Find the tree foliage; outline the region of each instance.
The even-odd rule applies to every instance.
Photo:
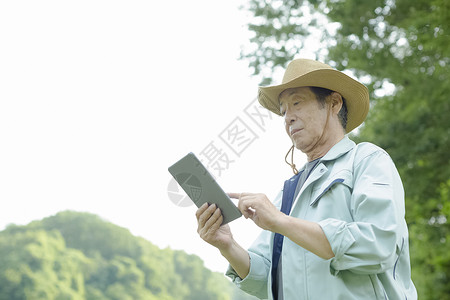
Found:
[[[170,300],[217,299],[221,300],[240,299],[253,299],[241,292],[236,292],[236,288],[222,274],[213,272],[203,266],[203,262],[199,257],[167,248],[162,250],[142,238],[133,236],[129,231],[90,214],[67,211],[39,221],[35,221],[26,226],[11,225],[0,233],[0,300],[78,299],[99,300]]]
[[[269,82],[267,75],[278,66],[283,67],[294,57],[301,57],[305,47],[301,42],[317,30],[321,32],[319,46],[315,49],[317,58],[325,61],[338,69],[350,72],[369,86],[372,102],[368,118],[355,137],[358,142],[364,140],[374,142],[388,151],[396,164],[402,177],[406,193],[407,219],[410,230],[411,253],[413,277],[421,299],[450,299],[450,207],[449,200],[450,178],[450,102],[448,98],[450,91],[449,65],[450,61],[450,2],[445,0],[379,0],[367,1],[349,0],[305,1],[251,0],[248,8],[256,18],[248,25],[253,34],[252,43],[257,50],[243,51],[242,58],[247,59],[255,74],[264,77],[263,84]],[[316,20],[326,19],[328,22],[313,22],[306,15],[314,15]],[[288,39],[296,40],[289,45],[300,45],[287,48]],[[272,34],[271,38],[265,42],[265,37]],[[386,87],[396,87],[390,91]]]

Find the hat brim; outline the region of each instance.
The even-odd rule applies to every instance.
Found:
[[[281,116],[280,110],[279,95],[285,90],[290,88],[305,87],[311,86],[325,88],[340,93],[346,99],[347,111],[348,109],[346,132],[348,133],[363,123],[369,111],[369,95],[367,87],[342,72],[332,69],[318,69],[310,72],[279,85],[266,87],[259,87],[258,100],[262,106],[276,114]]]

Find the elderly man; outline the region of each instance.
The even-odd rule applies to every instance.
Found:
[[[410,277],[410,266],[407,225],[405,221],[404,194],[400,177],[392,160],[384,150],[370,143],[356,144],[345,136],[364,121],[369,109],[369,98],[367,88],[357,81],[325,64],[313,60],[297,59],[288,65],[281,85],[259,88],[259,100],[261,105],[273,112],[284,117],[286,132],[294,143],[290,151],[297,148],[307,155],[308,163],[298,172],[291,158],[290,164],[295,174],[292,178],[286,181],[283,189],[273,203],[264,194],[230,193],[230,197],[239,199],[238,207],[245,217],[251,219],[264,230],[248,250],[244,249],[234,240],[228,225],[222,225],[221,211],[213,205],[204,205],[197,210],[198,233],[207,242],[218,248],[230,264],[227,274],[239,288],[262,299],[294,300],[305,299],[417,299],[417,293]]]

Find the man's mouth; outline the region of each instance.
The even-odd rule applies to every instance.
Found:
[[[290,133],[291,137],[292,136],[296,133],[302,130],[300,129],[292,129]]]

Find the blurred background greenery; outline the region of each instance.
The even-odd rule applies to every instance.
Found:
[[[39,221],[35,221],[25,226],[10,225],[0,233],[0,300],[33,299],[58,299],[127,300],[144,299],[148,300],[203,299],[252,299],[232,285],[221,273],[213,272],[204,267],[203,261],[197,256],[187,254],[182,250],[160,249],[145,239],[134,236],[126,229],[108,222],[93,214],[69,211],[65,211]]]
[[[301,57],[302,49],[308,47],[308,39],[315,34],[321,41],[321,46],[315,50],[316,58],[326,62],[340,70],[350,73],[368,85],[371,96],[371,108],[367,120],[353,137],[356,141],[370,141],[384,148],[392,157],[402,177],[406,195],[406,217],[410,232],[410,249],[413,280],[418,290],[419,299],[450,299],[450,204],[449,200],[450,180],[450,38],[449,34],[450,16],[450,2],[445,0],[383,0],[361,1],[357,0],[297,1],[269,1],[251,0],[246,8],[255,16],[248,26],[253,35],[251,41],[254,46],[250,51],[243,49],[241,58],[248,60],[256,76],[260,76],[262,84],[271,83],[273,72],[286,66],[287,62],[296,57]]]
[[[420,299],[450,299],[450,205],[449,201],[450,179],[450,137],[449,24],[450,2],[445,0],[374,0],[370,1],[348,0],[305,1],[251,0],[240,8],[249,12],[248,29],[251,34],[249,44],[242,49],[241,59],[248,62],[250,67],[263,85],[273,83],[273,74],[279,74],[289,61],[303,54],[312,38],[320,40],[320,46],[314,50],[317,58],[360,79],[368,86],[371,94],[371,110],[365,123],[352,137],[357,141],[370,141],[387,150],[396,164],[403,179],[406,195],[406,217],[410,231],[410,246],[413,280],[417,287]],[[0,299],[197,299],[252,299],[236,289],[222,274],[207,270],[199,257],[168,248],[160,249],[144,239],[132,235],[128,230],[105,221],[94,215],[67,211],[24,226],[10,225],[0,233]]]

